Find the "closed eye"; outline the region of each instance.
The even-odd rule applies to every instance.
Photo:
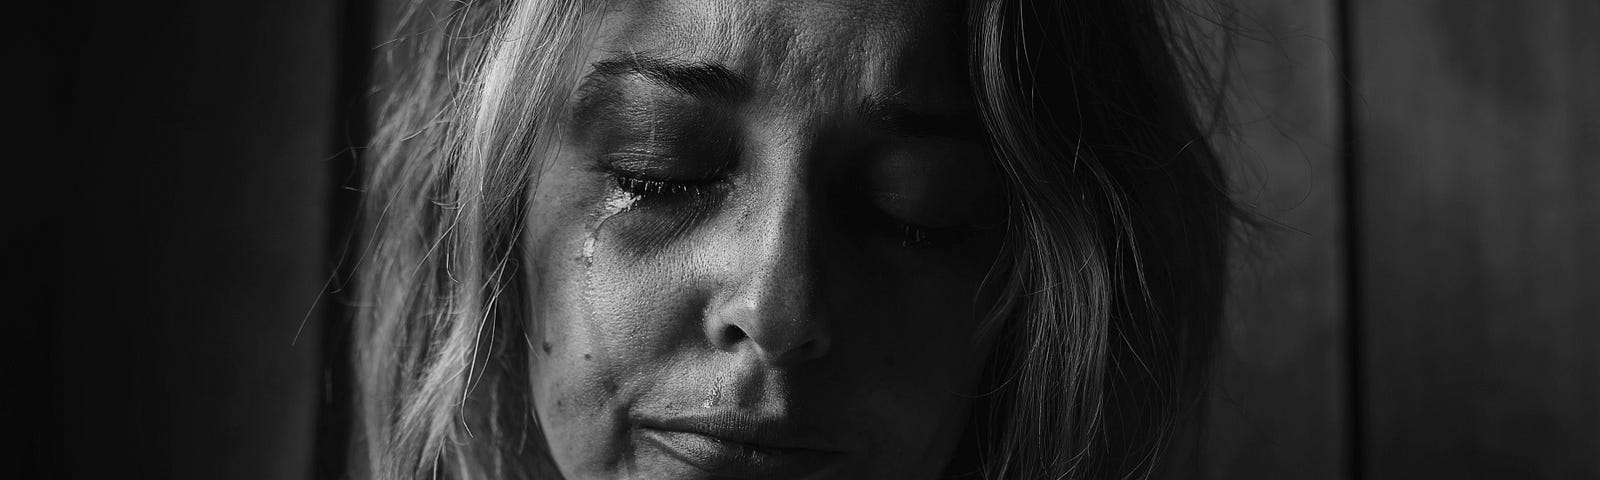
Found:
[[[645,197],[698,197],[709,193],[724,180],[718,177],[686,181],[659,177],[612,167],[605,167],[606,173],[613,178],[617,188],[624,192]]]
[[[849,216],[860,231],[898,243],[900,247],[915,249],[949,247],[958,246],[971,239],[976,235],[992,229],[970,225],[930,226],[906,220],[875,205],[865,205]]]

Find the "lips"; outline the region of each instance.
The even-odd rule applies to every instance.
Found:
[[[843,453],[830,439],[787,418],[759,417],[735,411],[708,412],[657,418],[644,418],[636,422],[639,440],[684,463],[714,476],[740,478],[798,478],[829,468]]]

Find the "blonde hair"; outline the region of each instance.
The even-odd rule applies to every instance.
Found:
[[[1060,5],[1004,0],[972,0],[967,6],[971,83],[989,138],[1005,169],[1012,208],[1001,259],[1008,274],[1002,314],[984,323],[997,340],[974,420],[984,479],[1139,477],[1148,474],[1182,412],[1196,401],[1221,307],[1226,236],[1234,214],[1219,167],[1185,94],[1193,77],[1176,60],[1184,45],[1160,4],[1118,0]],[[521,243],[522,220],[558,115],[581,73],[578,54],[591,37],[600,6],[580,1],[418,1],[408,6],[395,41],[383,50],[377,131],[367,160],[363,228],[370,245],[357,263],[354,329],[359,420],[355,476],[385,478],[557,478],[530,407],[527,362],[530,349],[521,324],[530,308]]]

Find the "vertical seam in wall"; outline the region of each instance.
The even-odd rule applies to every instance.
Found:
[[[330,182],[326,194],[328,208],[326,252],[331,262],[329,288],[320,294],[327,296],[321,324],[319,406],[313,457],[313,479],[348,479],[353,423],[355,417],[351,319],[347,301],[355,256],[351,246],[360,245],[355,226],[358,217],[360,182],[358,157],[370,140],[371,130],[367,94],[371,80],[373,27],[375,11],[372,0],[339,0],[334,8],[334,99],[332,145],[337,154],[328,164]]]
[[[1342,210],[1345,318],[1344,346],[1345,366],[1345,412],[1346,427],[1343,439],[1349,478],[1363,480],[1367,477],[1367,459],[1364,447],[1365,429],[1365,387],[1363,318],[1364,302],[1362,287],[1362,216],[1360,182],[1362,174],[1359,155],[1358,103],[1353,32],[1353,0],[1335,0],[1337,45],[1338,95],[1343,168],[1340,180]]]

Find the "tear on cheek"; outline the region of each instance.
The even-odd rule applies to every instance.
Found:
[[[632,209],[642,197],[638,195],[617,189],[610,189],[588,230],[588,234],[578,258],[585,267],[592,267],[594,257],[601,232],[608,221],[614,217]]]
[[[699,206],[660,204],[654,197],[642,196],[625,211],[612,216],[589,235],[582,257],[585,268],[635,269],[658,263],[678,248],[692,248],[694,234],[712,219],[715,211]]]

